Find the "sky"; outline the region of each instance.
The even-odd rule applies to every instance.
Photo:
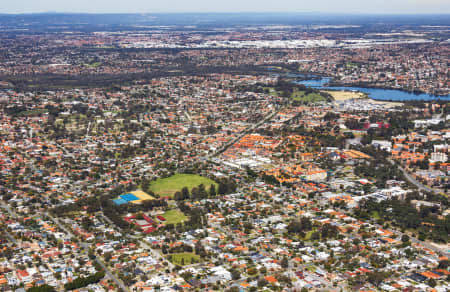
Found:
[[[390,14],[405,13],[409,14],[418,13],[440,13],[446,14],[450,13],[450,0],[0,0],[0,13],[23,13],[46,12],[121,13],[148,13],[171,12],[316,12],[339,13],[385,13]]]

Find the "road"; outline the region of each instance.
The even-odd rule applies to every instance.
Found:
[[[13,210],[11,208],[8,204],[3,202],[4,201],[0,201],[0,207],[7,211],[11,217],[17,218],[19,217],[17,213]],[[13,243],[17,245],[18,243],[16,239],[6,230],[4,231],[6,235]]]
[[[97,257],[96,256],[95,260],[104,270],[106,275],[115,282],[117,286],[121,288],[124,291],[130,291],[119,278],[117,278],[101,260]],[[58,219],[52,216],[48,213],[45,213],[45,215],[52,219],[55,223],[60,228],[72,237],[77,238],[78,242],[83,248],[85,251],[87,256],[90,247],[88,243],[84,242],[82,242],[69,230],[62,224],[60,222]]]
[[[421,241],[415,238],[411,237],[410,236],[410,241],[413,243],[419,244],[435,252],[439,253],[448,258],[450,257],[450,253],[447,251],[437,247],[427,242]]]
[[[149,250],[150,252],[153,256],[161,261],[167,262],[170,269],[171,269],[175,268],[175,264],[174,266],[170,261],[166,260],[160,252],[154,249],[144,241],[146,240],[140,237],[129,235],[131,238],[140,240],[139,241],[139,244]],[[120,230],[120,228],[115,225],[110,219],[103,214],[104,213],[99,212],[99,213],[102,217],[106,221],[114,228],[117,230]]]
[[[9,213],[11,217],[15,217],[16,218],[18,217],[16,213],[10,208],[10,206],[2,201],[0,201],[0,207],[4,209]],[[9,239],[11,241],[15,244],[16,244],[17,246],[18,242],[5,228],[4,232],[5,234]]]
[[[106,275],[111,279],[124,291],[129,291],[128,287],[125,286],[124,283],[113,274],[112,274],[107,266],[97,257],[95,259],[98,264],[102,267],[105,272]],[[83,247],[83,248],[87,249],[88,247],[89,246],[85,243],[82,243]]]
[[[11,208],[8,204],[3,202],[4,201],[0,201],[0,203],[1,207],[7,211],[10,215],[12,217],[19,218],[18,214],[13,210]]]
[[[129,289],[125,286],[123,282],[110,272],[110,271],[102,261],[97,257],[96,256],[96,261],[104,270],[106,275],[115,282],[118,286],[119,287],[123,289],[123,291],[129,291]],[[58,219],[51,216],[48,212],[44,212],[47,217],[51,218],[54,223],[60,228],[72,237],[77,238],[74,234],[63,225],[60,223]],[[0,202],[1,208],[6,209],[11,216],[17,218],[19,217],[17,213],[11,209],[8,205],[2,202]],[[88,255],[89,245],[86,243],[78,240],[78,243],[84,248],[86,255]],[[17,243],[14,238],[10,238],[14,241],[13,242]],[[10,237],[9,234],[8,232],[6,236]]]
[[[400,236],[407,235],[412,243],[418,244],[435,252],[442,255],[448,257],[446,258],[450,257],[450,253],[448,251],[438,247],[430,243],[423,241],[419,240],[416,238],[412,237],[407,234],[397,230],[391,229],[386,229],[382,226],[378,224],[374,223],[372,223],[376,228],[380,229],[384,229],[389,231],[393,233],[398,236]],[[347,214],[348,211],[347,211],[340,209],[336,209],[336,210],[345,214]]]
[[[402,172],[407,180],[423,191],[430,192],[437,194],[439,193],[438,191],[423,185],[409,174],[405,169],[398,165],[397,166]],[[390,159],[387,160],[393,165],[395,165],[395,162]]]
[[[9,238],[9,240],[15,244],[16,245],[18,245],[18,243],[16,239],[6,230],[4,230],[5,235]]]
[[[238,136],[217,150],[213,153],[206,156],[205,160],[209,160],[213,157],[225,151],[230,147],[239,141],[243,137],[247,134],[251,132],[274,117],[282,108],[273,111],[267,115],[260,121],[248,127],[244,130],[238,134]]]
[[[167,262],[169,267],[171,270],[175,268],[175,264],[174,266],[169,260],[164,259],[164,258],[159,251],[157,251],[150,246],[145,242],[145,239],[140,239],[142,240],[138,243],[142,246],[143,246],[150,251],[153,256],[161,261],[166,262]]]
[[[330,285],[331,283],[327,281],[324,277],[320,277],[314,273],[313,272],[309,272],[305,267],[303,270],[303,274],[305,277],[309,277],[316,281],[320,283],[325,287],[323,288],[328,290],[334,288]]]
[[[405,233],[403,233],[397,230],[389,229],[387,230],[398,236],[407,235],[412,243],[418,244],[435,252],[442,255],[448,257],[446,258],[450,257],[450,253],[446,250],[444,250],[433,245],[427,242],[422,241],[417,239],[417,238],[412,237]],[[380,229],[384,229],[383,228],[381,225],[375,224],[376,227]]]
[[[190,123],[192,123],[192,119],[188,112],[186,110],[184,113],[185,117],[189,120]]]

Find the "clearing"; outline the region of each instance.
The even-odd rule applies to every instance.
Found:
[[[181,266],[188,265],[200,262],[200,258],[199,256],[194,254],[195,253],[175,253],[177,254],[172,254],[168,255],[168,258],[173,264]]]
[[[361,92],[355,91],[335,91],[332,90],[328,91],[324,91],[329,94],[333,97],[335,101],[342,101],[352,99],[368,98],[366,94]]]

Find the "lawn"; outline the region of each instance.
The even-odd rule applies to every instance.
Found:
[[[371,216],[375,219],[380,219],[380,215],[379,215],[378,211],[373,211],[371,214]]]
[[[175,253],[177,254],[172,254],[168,256],[168,258],[173,264],[181,266],[188,265],[200,262],[200,258],[199,256],[194,254],[195,253]],[[183,260],[184,258],[184,262]]]
[[[23,111],[18,114],[20,116],[37,116],[46,113],[48,113],[48,109],[33,109],[29,110]]]
[[[189,174],[176,174],[170,177],[162,179],[158,179],[150,183],[150,190],[159,195],[160,196],[167,196],[172,197],[177,191],[181,191],[182,187],[187,187],[191,191],[195,187],[199,186],[200,184],[204,185],[206,190],[209,191],[210,185],[213,184],[215,185],[217,190],[218,185],[212,180],[208,178],[197,175]]]
[[[176,209],[172,209],[174,210],[169,210],[165,212],[162,216],[167,220],[163,222],[165,223],[163,224],[174,224],[181,223],[187,220],[187,217],[180,211]]]
[[[310,230],[312,231],[308,231],[305,235],[304,239],[305,241],[309,241],[311,239],[311,235],[315,232],[317,231],[313,230]]]
[[[99,62],[95,62],[90,64],[84,64],[88,67],[94,67],[95,68],[100,66],[102,64]]]
[[[306,95],[304,91],[295,91],[291,96],[292,99],[298,101],[306,101],[315,102],[322,101],[326,101],[326,98],[321,95],[317,93],[310,93]]]

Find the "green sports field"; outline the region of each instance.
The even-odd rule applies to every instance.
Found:
[[[210,185],[215,184],[217,190],[218,185],[212,180],[208,178],[197,175],[189,174],[176,174],[170,177],[162,179],[158,179],[150,183],[150,190],[159,195],[160,196],[167,196],[172,197],[177,191],[181,191],[182,187],[187,187],[190,192],[192,188],[197,187],[202,183],[207,191],[209,191]]]
[[[170,224],[174,224],[181,223],[187,220],[187,217],[180,211],[176,209],[172,209],[174,210],[170,210],[166,211],[162,216],[167,220],[164,223],[165,225]]]

